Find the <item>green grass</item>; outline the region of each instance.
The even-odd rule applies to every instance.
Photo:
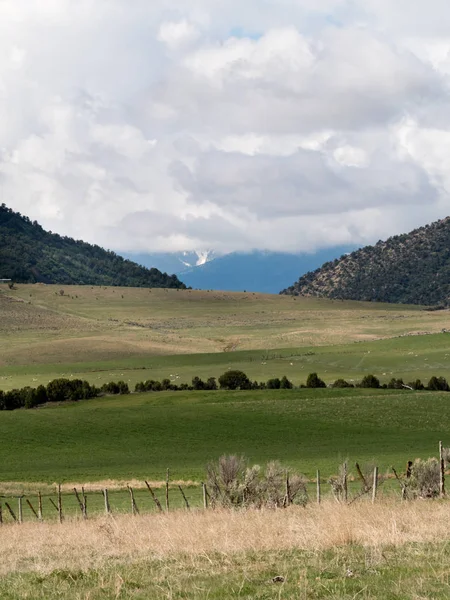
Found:
[[[195,600],[226,600],[233,598],[252,600],[316,600],[330,598],[349,600],[360,598],[367,600],[416,600],[420,599],[447,600],[450,594],[449,574],[450,570],[450,551],[448,543],[414,544],[376,549],[350,545],[321,552],[308,552],[299,550],[283,551],[251,552],[233,555],[218,552],[194,558],[182,555],[171,558],[142,560],[129,563],[112,562],[104,567],[85,571],[73,569],[57,569],[47,573],[12,573],[0,579],[0,597],[4,600],[32,599],[53,600],[61,598],[74,598],[136,600],[190,599]],[[285,577],[284,583],[273,583],[272,579],[277,576]]]
[[[199,480],[203,478],[207,462],[225,453],[245,454],[254,464],[278,460],[313,477],[318,467],[324,476],[334,473],[342,460],[376,462],[383,471],[393,465],[401,469],[409,458],[435,456],[439,439],[447,442],[450,429],[450,395],[443,393],[425,393],[366,390],[305,390],[286,391],[226,392],[184,392],[135,395],[124,397],[98,399],[60,406],[0,413],[0,436],[2,447],[1,481],[34,481],[53,482],[143,478],[164,480],[166,468],[170,468],[173,479]]]
[[[99,385],[109,381],[126,380],[132,389],[137,382],[149,379],[161,380],[166,377],[177,383],[189,382],[197,375],[205,379],[212,376],[218,377],[229,368],[244,370],[252,380],[265,381],[270,378],[286,375],[297,385],[305,383],[308,373],[315,371],[329,384],[340,376],[357,382],[367,373],[376,374],[383,382],[387,382],[393,377],[402,377],[406,382],[420,378],[427,382],[432,375],[441,375],[450,379],[450,335],[441,333],[432,335],[420,335],[331,346],[317,346],[264,350],[254,350],[220,353],[125,357],[107,361],[101,361],[0,367],[0,389],[7,390],[16,387],[46,385],[49,380],[59,377],[79,377]]]

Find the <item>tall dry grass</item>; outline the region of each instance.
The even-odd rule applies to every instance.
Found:
[[[143,558],[162,559],[184,554],[193,558],[218,552],[227,555],[248,551],[261,551],[299,549],[318,551],[342,545],[355,544],[379,548],[388,545],[398,546],[410,542],[432,542],[450,539],[449,503],[445,501],[422,501],[407,503],[381,501],[377,504],[362,503],[348,506],[331,502],[304,508],[292,507],[286,510],[210,511],[175,512],[168,515],[151,515],[139,517],[122,516],[94,519],[86,522],[74,520],[62,524],[30,523],[0,527],[0,542],[2,550],[1,575],[16,571],[30,571],[48,572],[57,569],[86,569],[99,568],[111,561],[126,562]]]

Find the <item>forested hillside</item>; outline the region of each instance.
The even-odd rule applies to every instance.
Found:
[[[320,268],[303,276],[292,286],[280,292],[285,294],[383,302],[448,306],[450,302],[450,217],[405,234],[393,237],[384,242],[380,241],[374,246],[368,246],[331,262],[326,263]]]
[[[64,284],[114,285],[123,286],[147,287],[186,288],[175,275],[167,275],[154,268],[148,269],[138,265],[98,246],[47,232],[37,223],[13,211],[2,204],[0,208],[0,278],[9,278],[17,282],[28,283],[38,282]]]

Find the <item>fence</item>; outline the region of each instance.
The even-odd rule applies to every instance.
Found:
[[[53,494],[42,494],[39,490],[36,494],[8,495],[0,495],[0,525],[12,523],[22,524],[26,520],[63,522],[65,518],[76,517],[86,519],[93,515],[130,514],[136,516],[145,512],[167,513],[171,510],[214,507],[207,484],[203,482],[199,485],[186,488],[170,480],[170,472],[168,468],[164,487],[155,489],[145,480],[141,484],[119,489],[110,490],[106,487],[98,491],[92,490],[88,491],[83,487],[64,490],[59,484]],[[324,496],[324,485],[329,485],[328,492],[336,501],[351,504],[364,497],[370,498],[372,504],[376,502],[380,486],[388,481],[394,482],[403,500],[408,498],[408,485],[411,478],[413,463],[408,461],[405,472],[400,475],[393,467],[390,479],[380,473],[377,465],[369,472],[364,473],[359,464],[355,463],[356,476],[350,477],[348,463],[344,462],[340,467],[338,475],[324,479],[318,469],[315,479],[308,482],[309,495],[320,506]],[[446,496],[445,483],[445,468],[450,452],[439,442],[438,480],[436,494],[441,498]],[[286,507],[291,504],[289,475],[286,474],[284,498],[279,507]]]

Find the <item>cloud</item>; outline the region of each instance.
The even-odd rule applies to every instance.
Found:
[[[269,0],[265,2],[153,0],[128,3],[122,0],[0,0],[0,200],[53,230],[122,251],[171,251],[212,248],[222,252],[247,249],[308,250],[344,243],[368,243],[442,217],[449,212],[450,51],[449,18],[443,0],[418,1],[361,0],[357,7],[349,0]]]

